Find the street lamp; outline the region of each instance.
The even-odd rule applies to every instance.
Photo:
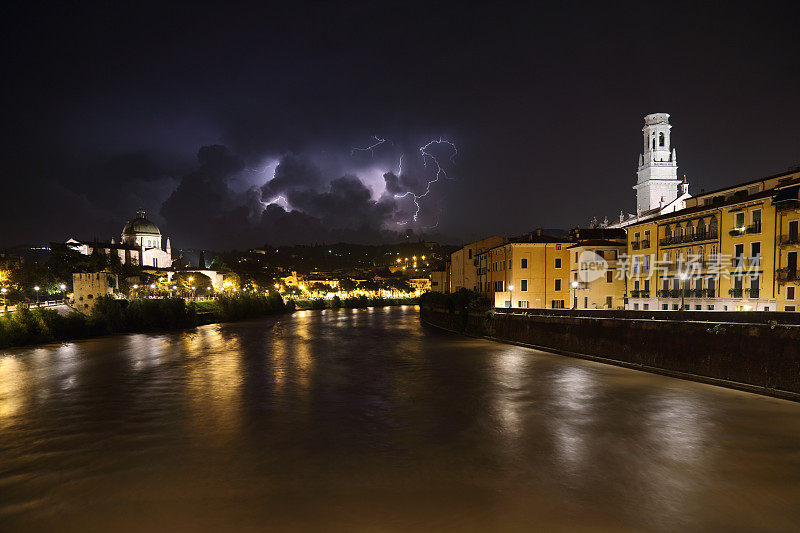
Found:
[[[62,300],[66,300],[66,296],[65,292],[66,290],[66,285],[62,283],[59,286],[62,292]]]
[[[195,299],[196,299],[196,288],[195,286],[191,286],[192,292],[192,298]]]
[[[7,290],[4,286],[3,288],[0,288],[0,293],[2,293],[3,297],[3,303],[4,307],[6,310],[7,312],[7,297],[6,292],[7,294]]]
[[[686,291],[685,286],[685,282],[688,278],[688,275],[684,272],[683,271],[680,275],[681,285],[680,289],[681,291],[681,306],[680,310],[682,311],[685,310],[685,293]]]
[[[513,308],[513,290],[514,286],[513,285],[509,285],[508,287],[509,291],[509,308]]]
[[[37,306],[38,308],[39,304],[39,294],[40,288],[38,285],[33,287],[35,292],[36,292]]]
[[[571,282],[571,286],[573,293],[573,309],[577,309],[578,307],[577,289],[579,288],[579,283],[576,279]]]

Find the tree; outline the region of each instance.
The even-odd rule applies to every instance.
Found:
[[[354,291],[357,285],[355,281],[349,278],[345,278],[340,280],[339,285],[340,290],[345,292],[349,292]]]

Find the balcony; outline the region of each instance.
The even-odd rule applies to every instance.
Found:
[[[631,297],[634,298],[649,298],[650,296],[650,291],[648,290],[632,290],[631,293]]]
[[[702,230],[695,233],[687,234],[678,236],[676,235],[667,236],[659,240],[660,246],[665,246],[686,243],[690,243],[708,240],[712,240],[717,239],[718,234],[717,230],[709,231]],[[650,241],[642,241],[642,247],[649,247]],[[646,242],[647,246],[643,245]]]
[[[800,245],[800,235],[789,235],[787,236],[781,236],[778,241],[780,246],[793,246]]]
[[[649,248],[650,246],[650,240],[648,239],[641,241],[641,247],[642,249]]]
[[[800,200],[794,199],[795,200],[790,200],[782,202],[776,203],[778,204],[773,203],[777,211],[781,212],[782,211],[796,210],[800,209]]]
[[[734,298],[741,298],[743,294],[743,289],[741,288],[733,288],[729,289],[729,294]]]
[[[738,256],[731,258],[731,264],[732,268],[756,268],[760,267],[761,261],[761,256],[751,257]]]
[[[797,269],[785,267],[776,270],[777,279],[779,283],[793,282],[797,281]]]
[[[631,245],[632,250],[639,250],[640,248],[640,242],[638,241],[633,241],[632,240]]]
[[[739,236],[744,235],[746,231],[746,227],[737,227],[739,228],[734,228],[729,231],[729,235],[734,236]]]
[[[759,298],[759,289],[757,288],[749,288],[744,290],[747,294],[749,298],[751,298],[755,299]]]
[[[761,222],[754,222],[754,223],[746,227],[746,233],[749,234],[756,234],[761,233],[762,229],[762,227]]]

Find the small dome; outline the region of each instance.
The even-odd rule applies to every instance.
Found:
[[[124,236],[134,236],[138,234],[145,234],[160,235],[161,233],[158,227],[152,222],[146,218],[144,209],[139,209],[135,218],[131,220],[124,226],[122,234]]]

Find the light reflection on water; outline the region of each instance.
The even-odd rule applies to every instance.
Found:
[[[532,526],[573,530],[792,529],[800,520],[800,405],[421,328],[414,307],[352,310],[301,311],[290,317],[224,325],[211,325],[173,334],[120,336],[64,345],[8,350],[0,356],[0,529],[125,529],[390,529],[529,530]]]

